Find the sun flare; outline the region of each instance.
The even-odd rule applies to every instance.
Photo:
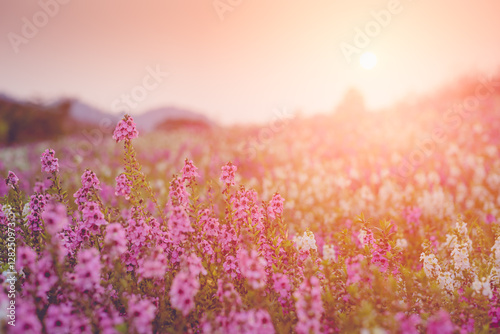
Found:
[[[377,57],[374,53],[370,52],[366,52],[360,56],[360,65],[365,69],[369,70],[375,67],[377,63]]]

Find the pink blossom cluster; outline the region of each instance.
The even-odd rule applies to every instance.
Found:
[[[104,240],[104,244],[108,247],[108,252],[109,256],[113,259],[119,258],[121,255],[127,251],[127,243],[128,243],[126,235],[126,231],[120,223],[112,223],[106,226],[106,232]]]
[[[96,248],[91,248],[89,249],[81,250],[78,255],[77,260],[77,264],[74,269],[74,284],[80,292],[93,291],[99,286],[101,279],[101,271],[102,265],[100,259],[100,254]]]
[[[101,189],[99,180],[94,172],[88,169],[81,175],[81,186],[75,194],[73,195],[75,199],[75,204],[77,204],[80,211],[83,210],[87,202],[92,200],[93,196]]]
[[[46,149],[42,154],[41,158],[42,172],[53,173],[58,172],[59,170],[59,165],[58,160],[55,156],[55,151],[52,149]]]
[[[139,268],[137,271],[138,275],[142,278],[157,278],[162,279],[167,272],[168,264],[167,258],[162,248],[158,246],[152,250],[151,253],[140,261]]]
[[[200,259],[192,255],[185,259],[187,265],[174,277],[169,294],[172,306],[181,312],[185,317],[192,311],[195,306],[194,298],[200,287],[198,277],[200,273],[206,273],[201,265]]]
[[[281,216],[283,212],[283,206],[284,200],[279,193],[276,193],[271,200],[268,207],[268,212],[269,216],[271,219],[275,219],[277,217],[281,217]]]
[[[222,167],[221,181],[227,186],[231,186],[235,185],[235,175],[237,168],[232,162],[228,162],[225,166]]]
[[[48,194],[38,194],[34,193],[36,194],[30,196],[29,208],[30,208],[29,212],[26,218],[27,220],[27,225],[29,226],[31,233],[35,233],[41,230],[41,215],[47,203],[50,198]]]
[[[275,329],[268,311],[261,309],[251,309],[247,310],[243,309],[241,298],[232,283],[219,279],[218,283],[217,296],[219,300],[223,305],[224,311],[218,314],[210,321],[206,319],[202,322],[202,333],[212,333],[216,332],[229,333],[275,333]]]
[[[200,176],[197,171],[199,169],[193,164],[193,160],[185,159],[185,163],[184,166],[181,171],[182,175],[182,180],[184,181],[188,181],[188,183],[192,183],[193,182]]]
[[[354,284],[360,281],[361,281],[362,277],[363,270],[362,269],[361,263],[364,259],[364,256],[360,254],[357,255],[349,258],[345,261],[346,265],[347,275],[347,279],[346,283],[347,285]]]
[[[170,234],[171,242],[176,245],[178,245],[184,241],[185,241],[189,233],[194,232],[193,228],[190,221],[189,216],[184,206],[172,206],[170,210],[167,223]]]
[[[138,137],[139,133],[132,117],[126,114],[123,119],[118,123],[115,129],[113,134],[113,138],[116,142],[125,141],[129,141],[133,139]]]
[[[294,297],[296,300],[295,304],[298,321],[295,330],[298,334],[319,333],[322,331],[321,319],[322,319],[324,309],[321,298],[321,288],[320,283],[317,277],[312,276],[301,283],[297,291],[294,292]]]
[[[123,173],[116,177],[116,186],[115,195],[117,196],[121,196],[126,197],[124,198],[128,200],[130,198],[132,183],[133,182]]]
[[[68,226],[69,222],[65,205],[58,203],[49,203],[46,207],[44,211],[41,215],[43,219],[45,229],[50,235],[54,235],[61,231]]]
[[[19,179],[15,173],[11,171],[8,172],[8,177],[5,179],[6,185],[11,187],[13,189],[18,185]]]
[[[242,275],[247,279],[249,285],[254,289],[261,289],[265,286],[267,277],[265,269],[267,262],[263,258],[258,255],[257,251],[253,250],[249,251],[245,250],[239,250],[238,255],[239,267]]]
[[[427,323],[426,332],[430,334],[451,334],[455,332],[455,327],[450,318],[449,313],[444,310],[440,310],[437,314],[431,316]]]
[[[152,301],[146,299],[142,299],[136,295],[130,295],[128,301],[128,313],[130,317],[131,326],[130,330],[140,334],[148,334],[153,332],[153,328],[152,323],[156,315],[157,308]]]
[[[398,321],[399,325],[399,330],[401,333],[414,334],[418,334],[420,333],[417,328],[417,327],[421,322],[421,317],[416,314],[407,315],[402,312],[400,312],[395,315],[395,319]]]
[[[187,209],[189,205],[189,194],[185,186],[183,179],[175,175],[170,184],[169,191],[169,205],[174,206],[179,206]]]

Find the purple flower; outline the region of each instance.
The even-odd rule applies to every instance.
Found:
[[[115,142],[125,141],[129,141],[134,138],[137,138],[139,133],[132,117],[128,115],[125,115],[123,119],[119,122],[115,129],[113,135],[113,139],[117,141]]]
[[[19,179],[14,172],[10,171],[8,172],[8,176],[5,180],[7,186],[9,186],[14,189],[17,185],[19,181]]]
[[[130,197],[131,191],[132,181],[128,179],[126,175],[122,173],[115,179],[116,181],[116,188],[115,195],[118,196],[124,196],[127,201]]]
[[[231,163],[233,162],[228,162],[226,165],[221,168],[222,170],[221,179],[225,184],[227,186],[235,185],[235,180],[234,182],[235,174],[237,168],[236,166]]]
[[[55,156],[55,151],[52,149],[48,149],[41,155],[42,172],[52,173],[57,172],[59,171],[59,167],[58,160]]]

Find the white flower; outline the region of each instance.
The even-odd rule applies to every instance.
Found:
[[[31,214],[31,211],[29,203],[26,203],[23,208],[23,209],[22,213],[23,217],[29,216],[27,215]]]
[[[498,237],[495,242],[494,246],[491,249],[492,253],[493,251],[493,257],[495,262],[496,267],[500,269],[500,237]]]
[[[471,288],[477,293],[481,293],[491,299],[493,295],[491,288],[490,280],[489,276],[488,278],[483,277],[481,281],[480,282],[476,276],[474,283],[473,281]]]
[[[500,277],[499,272],[497,268],[493,267],[490,273],[490,280],[492,284],[496,285],[500,283]]]
[[[466,245],[468,250],[472,250],[472,241],[469,236],[468,233],[467,225],[465,222],[461,221],[456,223],[456,230]]]
[[[446,234],[446,240],[443,245],[443,246],[448,247],[452,249],[454,248],[457,243],[457,236],[453,234]]]
[[[15,214],[13,211],[11,206],[9,205],[3,205],[2,207],[2,211],[3,211],[6,217],[9,222],[14,222],[15,220]]]
[[[302,237],[298,236],[295,236],[293,240],[296,245],[297,249],[300,250],[308,251],[311,249],[317,250],[316,242],[315,239],[314,234],[310,231],[309,230],[305,232],[304,233]]]
[[[456,222],[456,228],[460,235],[464,236],[468,235],[467,224],[465,222],[461,221],[462,222]]]
[[[408,245],[408,243],[406,239],[404,238],[400,238],[396,240],[396,247],[403,249],[406,249]]]
[[[442,289],[445,289],[451,292],[454,291],[455,287],[455,278],[454,274],[448,271],[447,271],[440,275],[439,274],[438,280],[439,284]]]
[[[431,254],[427,255],[424,253],[422,253],[420,258],[421,262],[423,259],[423,265],[424,271],[427,277],[431,278],[439,276],[441,272],[441,268],[434,254]]]
[[[455,246],[451,254],[453,257],[454,262],[454,266],[456,270],[466,270],[470,268],[469,258],[468,257],[468,251],[466,245],[462,244],[455,244]]]
[[[323,259],[329,261],[335,262],[336,260],[336,254],[335,249],[333,245],[324,245],[323,248]]]

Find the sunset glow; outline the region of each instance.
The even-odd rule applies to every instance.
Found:
[[[367,53],[362,54],[360,58],[360,65],[365,69],[369,70],[375,67],[377,63],[377,56],[371,52],[367,52]]]

